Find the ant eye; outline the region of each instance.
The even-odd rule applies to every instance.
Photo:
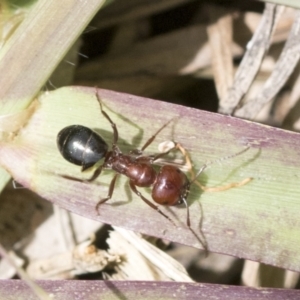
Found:
[[[57,137],[57,145],[60,152],[63,157],[68,161],[76,165],[79,165],[86,169],[94,165],[106,155],[108,148],[108,146],[101,136],[96,133],[90,129],[86,127],[79,125],[73,125],[66,127],[60,131]]]

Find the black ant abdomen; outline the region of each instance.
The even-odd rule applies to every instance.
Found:
[[[86,127],[79,125],[73,125],[66,127],[59,132],[57,138],[57,142],[58,148],[62,156],[68,161],[74,164],[82,167],[82,170],[85,170],[93,166],[106,155],[108,148],[107,144],[102,137],[90,129]]]

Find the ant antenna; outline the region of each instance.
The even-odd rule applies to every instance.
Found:
[[[219,163],[226,160],[233,158],[249,150],[250,148],[250,146],[247,146],[246,148],[234,154],[223,157],[213,161],[210,161],[204,164],[200,169],[195,176],[191,181],[190,184],[191,184],[196,181],[197,177],[208,167],[211,165],[216,164],[214,163]]]

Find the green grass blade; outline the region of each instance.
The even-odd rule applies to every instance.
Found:
[[[257,261],[293,270],[300,271],[300,224],[299,220],[300,196],[300,135],[243,120],[144,98],[103,90],[99,90],[105,109],[118,126],[120,137],[120,147],[124,152],[142,145],[155,131],[172,118],[177,118],[163,131],[146,151],[157,152],[157,146],[160,142],[171,139],[181,143],[189,152],[197,169],[205,162],[238,152],[249,144],[251,149],[242,155],[212,166],[200,176],[200,181],[204,184],[211,186],[240,181],[250,176],[254,180],[242,187],[214,193],[202,192],[194,184],[189,197],[192,227],[199,239],[186,227],[186,212],[183,207],[161,208],[165,213],[176,222],[177,228],[130,192],[124,176],[119,181],[111,201],[101,206],[100,215],[95,212],[95,205],[98,200],[106,196],[113,172],[105,171],[96,182],[90,184],[71,181],[59,176],[61,174],[82,178],[90,177],[90,172],[81,173],[79,167],[70,164],[62,158],[56,146],[56,135],[63,127],[73,124],[80,124],[96,129],[109,144],[112,138],[112,129],[106,119],[100,114],[98,102],[95,97],[95,88],[68,87],[44,94],[40,99],[35,113],[27,125],[16,137],[9,137],[0,146],[0,162],[12,175],[20,183],[59,205],[83,216],[125,228],[196,247],[202,247],[200,240],[205,240],[210,251],[222,253]],[[150,199],[149,191],[139,188],[141,192]]]

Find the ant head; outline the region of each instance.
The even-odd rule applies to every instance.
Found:
[[[101,136],[96,133],[90,129],[86,127],[79,125],[72,125],[62,129],[58,134],[57,139],[57,146],[62,156],[68,161],[74,164],[82,167],[82,171],[86,170],[94,165],[100,160],[105,157],[108,150],[108,146]]]

